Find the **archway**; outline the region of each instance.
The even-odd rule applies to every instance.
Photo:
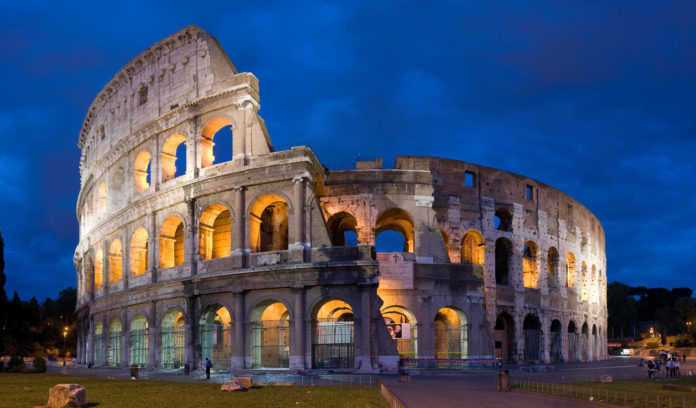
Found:
[[[512,254],[512,244],[507,238],[500,238],[496,240],[495,247],[495,264],[496,284],[501,285],[510,285],[510,262]]]
[[[104,257],[102,248],[100,247],[96,252],[95,256],[94,273],[94,286],[95,290],[101,289],[103,282],[103,267]]]
[[[508,362],[514,361],[514,352],[515,354],[514,345],[515,345],[514,338],[514,321],[508,313],[502,312],[496,319],[494,339],[495,345],[496,358]]]
[[[394,231],[400,234],[404,239],[404,243],[402,252],[414,252],[415,248],[415,230],[412,217],[405,210],[398,208],[391,208],[384,211],[378,216],[375,229],[375,240],[383,231]]]
[[[160,256],[160,268],[165,269],[181,265],[184,261],[184,247],[185,237],[183,221],[177,216],[170,216],[163,222],[160,237],[160,246],[159,250]]]
[[[513,217],[511,213],[508,209],[504,208],[499,208],[495,210],[494,219],[494,226],[496,230],[505,231],[512,231],[512,223]]]
[[[578,336],[577,329],[575,323],[571,320],[568,325],[567,333],[568,349],[568,361],[573,362],[578,361]]]
[[[201,315],[200,324],[201,347],[202,353],[201,360],[204,361],[207,357],[212,363],[212,368],[218,370],[228,370],[230,367],[232,340],[231,339],[231,317],[227,308],[220,306],[213,306],[206,309],[206,311]]]
[[[547,258],[547,282],[548,288],[557,288],[559,283],[560,277],[558,273],[559,259],[559,253],[555,247],[550,247],[548,251]]]
[[[581,356],[581,361],[589,361],[589,331],[587,322],[585,322],[582,327],[580,346]]]
[[[111,243],[109,250],[109,283],[111,284],[116,283],[121,280],[122,276],[122,245],[120,239],[114,239]]]
[[[135,190],[140,193],[144,192],[148,190],[150,186],[150,171],[151,155],[149,151],[143,149],[136,157],[134,164],[133,174]]]
[[[471,231],[466,232],[462,240],[461,255],[461,263],[464,264],[483,265],[485,262],[485,244],[483,238],[479,232],[471,230]]]
[[[177,308],[170,308],[164,316],[161,323],[161,368],[179,368],[183,367],[185,346],[185,323],[183,315]]]
[[[201,215],[199,225],[199,255],[202,260],[227,257],[231,255],[231,218],[229,210],[223,204],[213,204],[207,208]]]
[[[576,260],[574,255],[571,251],[567,255],[567,277],[566,286],[570,288],[575,287],[576,277]]]
[[[130,253],[130,268],[132,276],[136,276],[143,275],[146,271],[148,267],[148,233],[145,228],[139,227],[133,234],[131,238]]]
[[[593,324],[592,329],[592,341],[591,354],[590,356],[591,360],[597,360],[598,358],[598,341],[597,330],[597,326]]]
[[[398,352],[401,358],[417,358],[418,352],[418,334],[417,321],[414,314],[409,310],[401,306],[386,306],[381,309],[381,313],[383,317],[388,330],[392,338],[396,343]]]
[[[440,308],[434,319],[434,337],[435,357],[439,359],[465,359],[468,354],[468,328],[466,315],[459,310],[450,307]]]
[[[164,182],[180,176],[186,173],[186,138],[181,134],[173,134],[167,138],[162,148],[161,158],[162,176],[162,181]],[[180,164],[176,165],[178,161]]]
[[[278,195],[273,194],[269,194],[261,197],[256,200],[250,211],[250,243],[252,251],[257,252],[288,250],[288,205],[284,198]]]
[[[354,216],[347,212],[343,211],[334,214],[328,219],[327,224],[331,240],[333,246],[357,246],[357,221]]]
[[[252,310],[251,319],[252,323],[251,342],[251,346],[252,368],[289,368],[289,312],[283,303],[275,301],[267,301],[258,305]],[[302,322],[296,322],[298,325]]]
[[[204,168],[220,162],[231,160],[233,156],[232,135],[232,122],[226,118],[214,118],[208,122],[204,128],[202,133],[200,146],[201,150],[201,167]],[[222,151],[219,147],[215,148],[216,143],[215,138],[229,138],[229,141],[223,141],[220,147],[224,146],[226,151]]]
[[[131,320],[130,327],[130,364],[139,366],[140,367],[145,367],[148,362],[149,340],[149,326],[146,318],[143,314],[138,314]]]
[[[552,362],[558,362],[562,361],[562,326],[560,321],[556,319],[552,321],[550,329],[551,337],[550,358]]]
[[[354,321],[352,307],[344,301],[339,299],[333,299],[324,302],[317,307],[313,315],[312,352],[312,368],[321,369],[354,368]]]
[[[581,264],[581,301],[584,302],[588,301],[589,296],[588,289],[588,277],[587,266],[584,260]]]
[[[111,320],[109,327],[108,357],[108,365],[114,367],[118,367],[121,363],[122,350],[121,346],[122,332],[122,325],[118,317]]]
[[[538,250],[536,244],[532,241],[526,241],[523,251],[523,282],[525,288],[538,289],[539,275],[537,265],[537,256]]]
[[[100,182],[97,193],[97,214],[99,218],[103,217],[106,211],[107,199],[107,195],[106,186],[105,182]]]
[[[104,363],[103,352],[104,339],[103,336],[103,323],[100,321],[95,324],[94,341],[94,363],[97,367]]]
[[[523,323],[523,328],[525,344],[524,351],[524,359],[527,361],[538,361],[542,359],[540,357],[541,353],[541,325],[537,316],[528,313]]]

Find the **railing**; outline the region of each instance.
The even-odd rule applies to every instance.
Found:
[[[525,380],[511,380],[511,389],[519,391],[541,393],[559,397],[617,405],[626,407],[645,408],[681,408],[696,407],[696,401],[693,397],[668,395],[663,393],[620,390],[612,390],[608,388],[562,383],[554,383]]]
[[[496,360],[492,359],[441,359],[437,358],[433,359],[427,359],[417,358],[415,359],[408,358],[400,360],[408,369],[431,370],[444,369],[451,370],[455,370],[473,368],[493,368],[496,364]]]

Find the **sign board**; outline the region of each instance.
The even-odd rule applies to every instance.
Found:
[[[406,339],[410,339],[411,334],[411,330],[410,323],[396,323],[391,319],[385,317],[385,324],[393,340]]]

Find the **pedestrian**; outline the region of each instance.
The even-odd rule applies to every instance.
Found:
[[[682,355],[683,361],[685,364],[686,362],[687,357],[686,352]]]
[[[678,358],[674,361],[674,365],[675,375],[678,377],[680,377],[680,362]]]
[[[209,380],[210,378],[210,371],[212,366],[212,362],[206,357],[205,364],[206,375],[206,379]]]
[[[649,360],[647,364],[648,370],[648,378],[652,380],[655,372],[655,363],[651,360]]]
[[[666,370],[665,371],[665,378],[671,377],[672,375],[673,362],[672,359],[668,359],[665,366]]]

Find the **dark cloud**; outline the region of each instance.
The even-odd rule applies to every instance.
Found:
[[[149,3],[126,1],[116,7],[74,2],[52,8],[37,8],[30,1],[0,5],[0,76],[4,77],[0,114],[0,223],[7,246],[8,290],[18,290],[23,297],[55,295],[58,288],[75,283],[72,257],[78,234],[74,208],[79,188],[77,137],[84,114],[96,94],[123,65],[154,42],[194,22],[217,37],[239,71],[252,71],[260,79],[262,111],[274,146],[310,145],[329,168],[349,168],[355,158],[383,157],[389,166],[397,153],[450,157],[520,173],[557,187],[579,200],[600,218],[607,234],[608,278],[652,286],[696,286],[696,278],[684,272],[696,268],[694,244],[696,201],[693,158],[696,147],[693,96],[696,92],[696,3],[685,1],[655,3],[646,1],[582,2],[535,1],[510,5],[406,2],[387,4],[326,2],[243,4],[216,1],[199,7],[183,1]]]

